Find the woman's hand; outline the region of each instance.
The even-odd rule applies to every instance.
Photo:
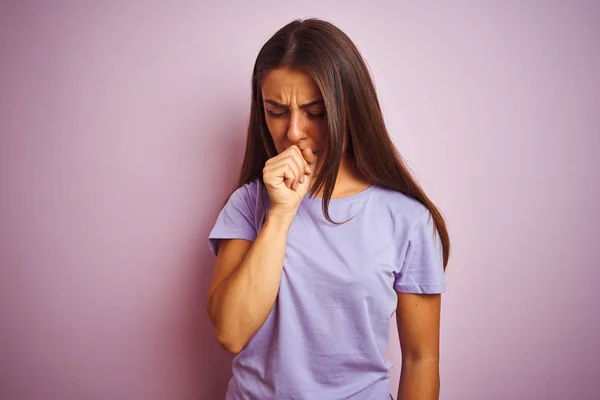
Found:
[[[272,211],[278,211],[288,214],[295,214],[302,200],[307,193],[314,174],[317,158],[309,147],[302,150],[295,144],[267,161],[263,170],[263,181],[266,187],[272,203]]]

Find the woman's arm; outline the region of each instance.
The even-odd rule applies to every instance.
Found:
[[[441,294],[418,294],[398,293],[398,302],[396,316],[402,356],[402,362],[400,382],[397,400],[438,400],[440,388],[439,371],[439,342]]]
[[[215,327],[215,333],[218,341],[229,352],[237,354],[262,325],[268,316],[276,300],[283,268],[287,237],[294,215],[270,212],[254,243],[245,240],[235,239],[221,240],[219,247],[215,269],[208,295],[207,309],[209,316]]]
[[[207,309],[210,318],[214,325],[217,339],[225,349],[235,354],[239,352],[264,323],[275,303],[280,285],[288,233],[302,200],[307,193],[314,176],[317,158],[308,146],[302,150],[294,144],[267,161],[262,172],[264,184],[272,204],[265,221],[253,243],[245,240],[231,239],[221,241],[217,253],[217,260],[208,296]]]

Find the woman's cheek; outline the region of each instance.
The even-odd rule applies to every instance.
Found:
[[[272,123],[267,123],[267,127],[272,138],[276,148],[278,152],[279,153],[284,150],[283,147],[284,134],[283,134],[281,129],[278,126],[279,124],[271,122]]]

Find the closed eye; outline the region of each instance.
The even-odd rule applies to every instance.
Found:
[[[307,115],[312,118],[321,118],[325,117],[326,113],[324,110],[323,112],[317,113],[311,113],[307,112]]]
[[[278,113],[271,110],[267,109],[266,114],[271,117],[281,117],[287,114],[289,113],[287,111],[281,112]],[[314,113],[306,112],[307,115],[311,118],[322,118],[326,116],[326,111],[321,111],[323,112]]]
[[[267,109],[266,111],[267,115],[271,116],[272,117],[280,117],[286,114],[287,112],[276,113],[272,111]]]

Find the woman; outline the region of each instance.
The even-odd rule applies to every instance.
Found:
[[[396,312],[402,357],[399,399],[437,399],[439,394],[439,347],[440,293],[445,291],[444,271],[449,255],[449,238],[441,214],[411,176],[386,131],[376,93],[364,61],[350,39],[334,25],[315,19],[290,22],[267,41],[259,53],[253,70],[251,111],[245,156],[238,187],[222,210],[208,239],[217,260],[209,292],[207,309],[220,345],[236,355],[226,399],[299,399],[322,400],[347,399],[389,399],[389,361],[383,357],[389,341],[389,318]]]

